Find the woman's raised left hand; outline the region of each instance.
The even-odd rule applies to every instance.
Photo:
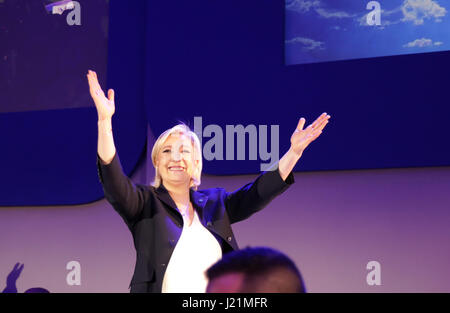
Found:
[[[314,122],[304,129],[303,128],[305,124],[305,120],[302,116],[299,121],[297,127],[291,137],[291,147],[290,149],[298,155],[301,155],[311,142],[318,138],[329,121],[330,117],[327,113],[322,113]]]

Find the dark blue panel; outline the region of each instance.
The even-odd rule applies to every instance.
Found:
[[[301,116],[311,123],[321,112],[328,112],[332,118],[323,135],[309,147],[298,164],[295,170],[329,170],[450,165],[450,148],[445,143],[449,134],[445,119],[450,114],[447,70],[450,65],[449,52],[294,66],[284,66],[284,1],[257,0],[150,1],[148,6],[146,84],[146,103],[150,124],[154,133],[158,134],[172,126],[180,119],[193,124],[193,116],[202,116],[204,126],[217,123],[224,131],[227,124],[280,125],[280,157],[287,151],[291,134]],[[204,163],[204,172],[214,174],[231,174],[256,173],[262,160],[254,161],[210,161]]]
[[[0,192],[0,206],[64,205],[85,203],[100,199],[103,195],[96,168],[97,138],[97,114],[90,96],[86,76],[88,68],[102,72],[96,61],[96,44],[78,47],[77,53],[87,56],[84,63],[77,66],[78,72],[68,77],[58,76],[66,81],[68,86],[78,86],[77,93],[82,93],[89,103],[85,108],[78,108],[7,113],[0,114],[0,145],[2,152],[0,156],[0,170],[2,177]],[[110,17],[108,51],[108,74],[100,78],[103,89],[114,88],[116,93],[116,112],[113,118],[113,127],[116,146],[125,172],[130,175],[144,149],[146,140],[146,120],[143,102],[143,59],[145,55],[143,42],[144,28],[145,0],[132,2],[116,1],[110,2]],[[81,5],[82,22],[89,23],[89,19],[95,19],[95,10],[82,10],[89,7],[88,2],[80,1]],[[46,71],[37,83],[45,83]],[[24,84],[22,89],[25,93],[31,86]],[[48,53],[58,53],[49,48]],[[50,107],[43,104],[42,109]],[[60,21],[65,24],[65,17]],[[71,38],[60,38],[65,41]]]

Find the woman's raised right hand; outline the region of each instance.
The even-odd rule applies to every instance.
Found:
[[[97,111],[99,120],[103,120],[106,119],[111,118],[115,111],[114,94],[114,90],[109,88],[108,93],[108,97],[106,97],[104,93],[99,84],[96,73],[93,71],[89,70],[87,75],[90,91],[91,96],[94,101]]]

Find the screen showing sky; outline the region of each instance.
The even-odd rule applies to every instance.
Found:
[[[450,20],[449,16],[450,0],[382,0],[376,1],[360,0],[285,0],[286,16],[285,47],[285,60],[287,65],[376,57],[385,56],[445,51],[450,50]]]

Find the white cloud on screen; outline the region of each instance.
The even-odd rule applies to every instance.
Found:
[[[398,7],[388,11],[381,10],[381,28],[391,25],[403,22],[408,23],[412,22],[415,25],[423,25],[426,19],[434,19],[435,22],[442,22],[442,18],[446,16],[447,12],[446,8],[442,6],[434,0],[404,0],[404,2]],[[362,17],[358,18],[359,25],[364,26],[369,26],[367,23],[367,12]],[[392,16],[397,13],[401,13],[401,16]]]
[[[426,19],[434,19],[435,22],[441,22],[443,17],[445,17],[447,13],[447,9],[439,4],[436,0],[404,0],[400,6],[391,10],[382,10],[382,27],[403,22],[411,22],[417,25],[422,25]],[[332,18],[336,19],[351,18],[360,14],[352,14],[343,10],[337,11],[333,11],[327,8],[322,0],[286,0],[286,10],[294,11],[303,14],[312,11],[316,12],[320,17],[328,19]],[[366,19],[367,12],[364,11],[363,17],[358,18],[359,23],[362,27],[367,25]],[[400,19],[392,20],[391,15],[401,12],[402,16]]]
[[[381,25],[377,27],[382,28],[383,28],[390,25],[396,24],[401,22],[401,20],[394,21],[389,19],[390,16],[401,11],[401,7],[397,7],[397,8],[391,10],[387,10],[381,9],[381,17],[382,15],[381,21]],[[367,15],[371,12],[368,12],[358,19],[359,25],[362,26],[372,26],[368,24],[367,23]]]
[[[286,9],[300,13],[306,13],[313,10],[320,16],[324,18],[339,18],[337,19],[346,18],[350,18],[355,16],[354,14],[350,14],[344,11],[331,11],[327,9],[323,6],[322,2],[318,0],[294,0],[286,2]]]
[[[356,16],[343,11],[337,11],[331,12],[333,11],[328,11],[322,8],[318,8],[315,10],[321,17],[328,18],[340,18],[338,19],[345,18],[350,18],[354,16]]]
[[[440,46],[444,43],[443,42],[437,41],[438,42],[433,42],[433,40],[428,38],[419,38],[421,39],[417,39],[404,45],[403,46],[403,47],[408,48],[421,48],[435,46]]]
[[[435,22],[440,22],[443,20],[441,18],[445,16],[447,12],[446,8],[439,5],[436,1],[432,0],[405,0],[401,8],[403,15],[402,21],[407,22],[412,22],[416,25],[422,25],[425,19],[430,19],[434,18]]]
[[[304,13],[309,12],[311,8],[316,8],[320,6],[320,1],[318,0],[294,0],[292,1],[286,1],[286,9],[288,10],[295,11],[300,13]]]
[[[285,41],[286,44],[293,44],[297,43],[301,44],[303,49],[308,50],[324,50],[325,48],[325,43],[323,42],[314,40],[309,38],[301,37],[295,37],[295,38],[288,40]]]

